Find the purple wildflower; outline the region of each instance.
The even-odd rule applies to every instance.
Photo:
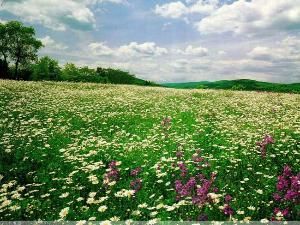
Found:
[[[298,205],[300,202],[300,173],[296,174],[298,175],[293,175],[292,169],[288,166],[284,166],[284,168],[282,174],[278,176],[277,185],[276,184],[277,192],[278,193],[274,193],[273,196],[274,200],[281,203],[285,206],[289,205],[291,207]],[[279,208],[275,208],[274,211],[275,216],[272,219],[276,220],[277,219],[276,215],[279,213],[286,219],[292,216],[293,212],[293,210],[290,211],[288,208],[283,209],[283,210]]]
[[[231,195],[226,194],[228,195],[225,196],[225,202],[228,203],[229,203],[232,199]]]
[[[130,173],[131,176],[137,176],[141,171],[141,167],[136,167],[138,168],[133,169]]]
[[[192,200],[194,204],[198,205],[202,205],[209,200],[208,198],[208,194],[212,185],[213,181],[214,180],[208,180],[204,179],[202,182],[202,183],[201,187],[197,188],[196,192],[196,196],[193,197]]]
[[[109,168],[115,168],[117,165],[116,166],[117,162],[115,161],[111,161],[109,164]]]
[[[111,161],[109,164],[109,168],[108,172],[104,175],[104,179],[106,182],[107,183],[114,181],[117,181],[118,180],[120,175],[120,171],[118,170],[116,161]]]
[[[280,201],[281,200],[281,196],[277,193],[275,193],[274,192],[273,197],[275,201]]]
[[[288,177],[292,176],[292,169],[287,165],[285,165],[283,171],[283,175],[287,177]]]
[[[216,187],[214,187],[213,190],[214,193],[216,193],[220,190]]]
[[[284,200],[293,201],[295,198],[296,200],[296,198],[299,194],[299,192],[297,192],[294,190],[287,190],[287,191],[284,197],[286,199]]]
[[[268,145],[275,143],[275,142],[274,138],[270,135],[265,135],[265,136],[261,142],[257,142],[257,146],[259,146],[261,153],[261,157],[264,158],[266,157],[266,150]]]
[[[181,184],[183,183],[179,180],[176,180],[175,183],[175,190],[177,194],[177,199],[180,199],[181,197],[185,197],[191,194],[192,190],[194,189],[196,185],[196,181],[194,177],[191,177],[186,184]]]
[[[142,187],[142,180],[140,179],[136,179],[132,181],[131,181],[130,185],[132,189],[136,192],[138,192]]]
[[[278,191],[282,191],[289,187],[290,183],[289,185],[289,178],[288,180],[285,176],[281,175],[279,177],[278,175],[277,189]]]
[[[187,171],[188,172],[186,167],[184,163],[178,163],[179,168],[181,172],[181,177],[185,177],[187,175]]]
[[[229,205],[225,205],[224,209],[223,210],[224,214],[227,215],[233,215],[234,213],[234,211]]]

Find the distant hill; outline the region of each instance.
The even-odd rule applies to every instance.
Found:
[[[300,93],[300,83],[288,84],[271,83],[252,80],[246,79],[241,79],[237,80],[222,80],[213,82],[205,81],[198,82],[176,83],[167,83],[161,84],[162,86],[171,88],[186,89],[213,89],[236,90],[259,91],[277,92],[296,93]]]

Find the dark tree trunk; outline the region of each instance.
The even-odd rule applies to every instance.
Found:
[[[2,51],[1,51],[3,58],[2,60],[0,56],[0,77],[3,78],[8,78],[8,65],[7,58],[6,54]]]
[[[19,60],[17,60],[15,66],[15,79],[18,80],[19,80],[18,68],[19,66]]]
[[[9,78],[8,73],[8,65],[6,57],[3,58],[5,59],[0,59],[0,78],[6,79]]]

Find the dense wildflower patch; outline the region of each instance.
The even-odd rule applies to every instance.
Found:
[[[300,220],[299,211],[300,133],[300,95],[290,94],[203,90],[178,90],[148,87],[40,82],[26,82],[0,81],[0,220],[86,220],[112,221],[135,220],[139,221],[192,220],[220,220],[243,221]]]

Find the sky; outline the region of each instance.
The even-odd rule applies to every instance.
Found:
[[[300,82],[300,0],[5,0],[0,7],[0,22],[18,20],[35,28],[37,37],[42,41],[45,47],[40,51],[40,55],[48,55],[57,59],[61,65],[71,61],[79,66],[85,65],[96,68],[97,66],[118,68],[129,71],[140,78],[162,83],[167,82],[209,81],[228,79],[253,79],[263,81],[286,83]]]

